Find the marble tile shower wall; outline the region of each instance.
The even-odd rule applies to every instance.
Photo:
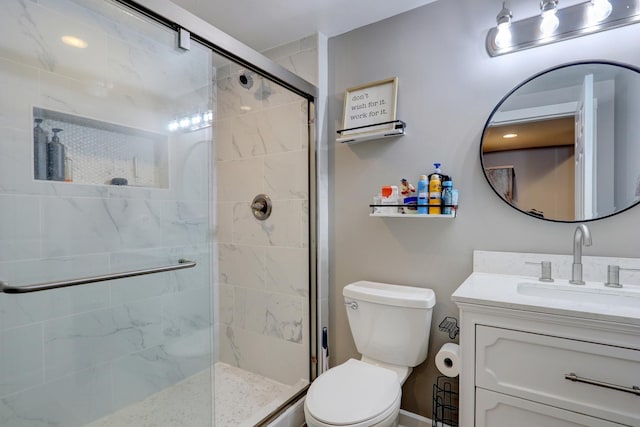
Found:
[[[308,123],[307,100],[253,74],[253,87],[246,89],[237,82],[241,70],[233,66],[225,66],[217,71],[216,172],[217,187],[216,232],[218,268],[219,315],[217,327],[220,361],[261,374],[284,383],[293,385],[302,379],[308,380],[309,348],[308,282],[309,278],[308,203]],[[273,214],[264,222],[255,220],[249,207],[254,196],[265,192],[273,201]]]
[[[266,56],[290,71],[318,87],[318,38],[317,34],[262,52]]]
[[[208,51],[175,52],[175,34],[119,10],[112,2],[79,2],[60,0],[3,0],[0,18],[0,232],[0,279],[16,285],[175,263],[181,256],[199,262],[197,268],[25,295],[0,295],[0,426],[83,425],[179,381],[211,365],[210,345],[198,352],[184,342],[204,330],[204,340],[210,340],[210,243],[209,202],[210,130],[204,130],[169,139],[170,183],[169,190],[56,183],[32,180],[32,106],[37,106],[163,133],[174,111],[170,111],[171,97],[181,93],[181,101],[196,105],[210,104],[212,90],[201,90],[214,79]],[[88,41],[90,47],[81,52],[59,43],[61,28]]]

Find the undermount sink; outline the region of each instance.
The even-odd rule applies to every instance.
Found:
[[[498,310],[512,310],[525,311],[535,317],[548,314],[586,319],[586,321],[603,321],[635,325],[640,326],[640,271],[626,271],[622,277],[610,278],[608,266],[622,266],[628,270],[640,268],[640,258],[583,257],[587,267],[583,279],[586,283],[582,285],[571,284],[569,280],[572,275],[572,257],[568,255],[538,254],[533,255],[516,253],[481,251],[474,251],[474,269],[479,271],[473,271],[451,296],[452,300],[461,307],[468,305],[494,307]],[[535,268],[526,266],[525,262],[544,260],[553,264],[551,271],[545,271],[542,265]],[[546,283],[536,277],[552,275],[555,281]],[[621,288],[606,287],[605,282],[622,284]]]
[[[640,307],[640,290],[613,289],[596,287],[591,287],[579,285],[563,284],[552,284],[529,282],[520,282],[517,286],[517,293],[521,295],[570,301],[575,303],[602,304],[615,306]]]

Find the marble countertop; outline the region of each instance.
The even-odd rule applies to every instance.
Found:
[[[608,288],[601,282],[587,282],[585,286],[568,284],[566,279],[557,279],[552,283],[540,282],[536,276],[479,272],[475,271],[465,280],[452,295],[452,300],[457,303],[467,303],[569,316],[636,325],[640,326],[640,287],[630,286],[620,289]],[[560,290],[558,297],[537,294],[547,292],[551,293]],[[582,292],[591,295],[585,298],[581,294],[572,299],[573,294]],[[612,301],[604,301],[609,297]]]

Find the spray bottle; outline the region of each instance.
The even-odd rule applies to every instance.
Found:
[[[417,184],[417,200],[418,208],[417,210],[418,214],[427,214],[428,212],[429,188],[429,184],[427,180],[427,175],[420,175],[419,180]]]
[[[442,184],[442,180],[440,167],[440,163],[434,163],[435,169],[434,173],[430,174],[429,185],[429,204],[428,213],[431,215],[437,214],[441,214],[441,204]]]

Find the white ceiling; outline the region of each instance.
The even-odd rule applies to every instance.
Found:
[[[374,22],[378,21],[435,1],[436,0],[171,0],[175,3],[256,50],[261,51],[288,43],[319,32],[329,37],[335,36]]]

